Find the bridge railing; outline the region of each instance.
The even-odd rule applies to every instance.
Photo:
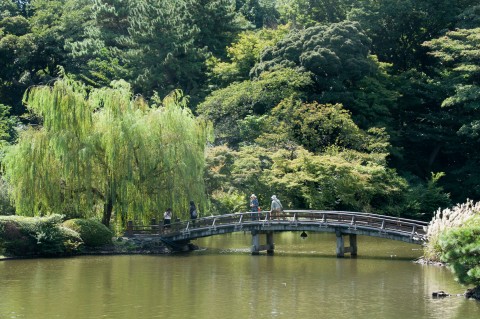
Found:
[[[256,213],[248,212],[209,216],[187,221],[174,222],[167,228],[160,224],[140,225],[129,222],[127,228],[126,235],[157,235],[170,236],[203,229],[214,229],[224,227],[241,227],[248,224],[260,224],[264,226],[272,224],[316,224],[320,226],[332,225],[333,226],[338,225],[347,226],[353,228],[360,227],[368,229],[383,231],[392,231],[425,239],[428,223],[426,222],[390,216],[356,212],[336,211],[304,210],[286,210],[277,216],[268,216],[268,212],[265,211]]]

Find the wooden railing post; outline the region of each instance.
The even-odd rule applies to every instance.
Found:
[[[411,235],[412,238],[414,236],[417,228],[417,224],[416,226],[414,223]]]
[[[151,233],[155,233],[160,232],[160,229],[157,229],[158,224],[157,226],[156,218],[152,218],[150,223],[151,229]]]

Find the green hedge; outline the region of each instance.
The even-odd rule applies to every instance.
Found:
[[[105,225],[95,220],[89,219],[72,219],[64,222],[63,226],[72,230],[78,233],[86,246],[89,247],[96,247],[111,244],[113,235],[112,231],[108,229]]]
[[[64,216],[58,215],[53,215],[46,217],[0,216],[0,254],[7,256],[61,256],[70,255],[78,252],[78,248],[83,243],[78,233],[62,226],[61,223]]]

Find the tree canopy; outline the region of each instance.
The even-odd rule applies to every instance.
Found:
[[[153,187],[144,180],[143,163],[132,160],[146,142],[140,143],[147,131],[156,132],[145,118],[153,116],[153,109],[163,110],[161,99],[180,89],[186,95],[176,105],[187,99],[189,112],[213,123],[215,139],[207,148],[205,180],[207,184],[205,204],[211,212],[239,209],[250,191],[257,193],[263,206],[261,192],[273,192],[299,208],[314,206],[360,209],[428,219],[435,209],[470,198],[479,199],[480,158],[475,151],[478,147],[478,67],[480,6],[469,0],[363,0],[93,0],[0,0],[0,93],[2,137],[3,144],[17,150],[15,157],[9,151],[5,161],[22,163],[16,157],[32,158],[23,139],[56,141],[42,144],[70,156],[78,149],[84,149],[92,170],[100,170],[102,163],[87,156],[98,152],[118,156],[136,174],[126,175],[109,160],[109,169],[116,173],[88,190],[93,194],[78,197],[79,188],[71,186],[71,178],[57,160],[52,160],[53,173],[37,178],[61,186],[58,192],[36,198],[24,207],[20,204],[21,191],[13,190],[18,212],[33,214],[56,209],[76,214],[102,211],[108,189],[118,187],[122,191],[111,192],[116,206],[112,213],[137,210],[140,200],[131,194]],[[40,113],[32,107],[38,87],[48,87],[65,74],[76,81],[72,95],[84,95],[85,105],[91,109],[107,92],[116,100],[122,90],[138,111],[125,113],[125,118],[111,115],[110,123],[102,101],[89,111],[92,129],[83,129],[67,108],[58,108],[59,120],[50,118],[55,112]],[[113,133],[100,126],[109,122],[124,138],[99,139]],[[1,189],[23,189],[10,175]],[[337,183],[334,176],[352,181],[353,189]],[[129,145],[120,150],[106,144],[118,140]],[[154,211],[154,204],[147,201],[138,211]],[[71,197],[84,198],[81,203],[67,204]],[[67,131],[71,131],[75,142],[67,142]],[[15,124],[21,134],[17,147],[16,140]],[[151,149],[144,156],[160,156]],[[79,159],[76,169],[86,169]],[[143,112],[144,122],[134,115]],[[27,89],[28,93],[24,104],[21,98]],[[240,171],[243,166],[252,176]]]

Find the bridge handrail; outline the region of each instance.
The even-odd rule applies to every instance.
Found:
[[[389,220],[394,221],[398,221],[421,225],[428,226],[429,222],[422,221],[393,216],[368,213],[358,212],[343,211],[331,210],[285,210],[285,212],[295,212],[316,213],[325,214],[329,213],[333,214],[346,215],[352,216],[353,215],[360,216],[364,216],[374,218]]]

